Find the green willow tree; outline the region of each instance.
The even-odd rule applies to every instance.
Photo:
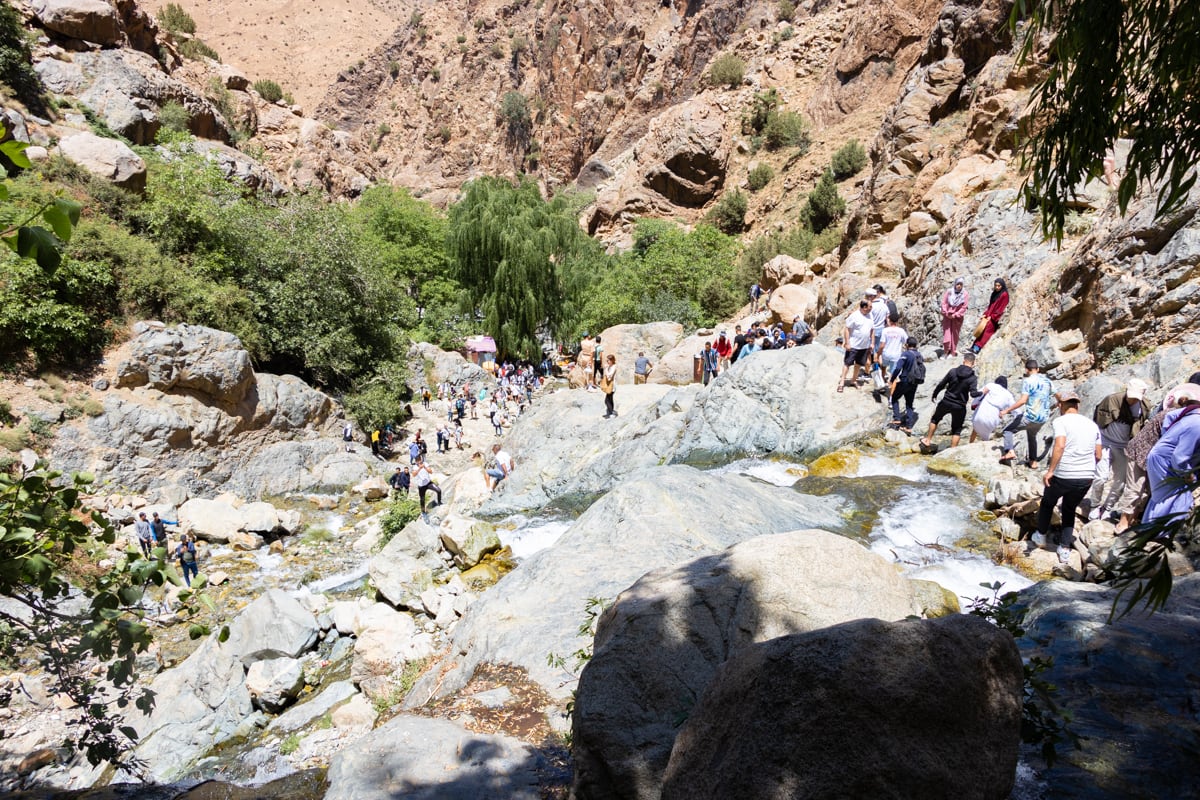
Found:
[[[483,177],[469,184],[462,200],[451,208],[447,241],[455,278],[463,288],[468,312],[480,311],[484,330],[495,339],[501,352],[538,360],[541,356],[541,334],[560,335],[570,320],[578,283],[571,270],[588,244],[565,199],[558,197],[546,202],[535,182],[524,178],[515,184],[501,178]]]
[[[1131,148],[1116,193],[1122,214],[1145,181],[1158,185],[1156,213],[1161,216],[1181,206],[1196,181],[1195,167],[1200,161],[1200,14],[1195,3],[1171,0],[1016,0],[1009,23],[1014,27],[1028,20],[1020,55],[1022,62],[1041,56],[1041,42],[1048,36],[1045,77],[1033,88],[1033,117],[1023,146],[1024,167],[1031,173],[1022,190],[1027,204],[1040,210],[1044,234],[1061,241],[1066,214],[1077,185],[1104,175],[1104,159],[1119,137],[1131,140]]]

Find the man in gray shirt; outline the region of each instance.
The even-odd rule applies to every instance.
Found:
[[[643,351],[639,351],[638,356],[635,360],[634,379],[634,384],[645,384],[649,374],[653,368],[653,365],[645,355]]]
[[[137,520],[135,523],[135,534],[138,540],[139,545],[144,555],[148,558],[151,556],[154,535],[152,527],[146,516],[145,512],[140,512]]]

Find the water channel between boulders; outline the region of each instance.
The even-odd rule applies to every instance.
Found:
[[[988,524],[980,518],[982,488],[959,478],[931,474],[921,457],[871,449],[869,444],[841,449],[813,463],[757,458],[742,459],[711,469],[714,474],[741,474],[784,491],[843,498],[842,513],[821,526],[856,539],[887,560],[899,564],[907,577],[934,581],[956,595],[965,610],[973,599],[991,594],[979,584],[1003,583],[1006,592],[1030,586],[1031,580],[989,558],[996,542]],[[382,510],[385,504],[343,500],[337,507],[321,509],[295,498],[306,525],[301,533],[285,540],[282,552],[241,552],[223,547],[210,550],[204,570],[228,572],[231,583],[216,590],[221,599],[243,603],[273,587],[298,594],[312,592],[348,597],[360,594],[366,585],[366,563],[372,552],[362,544],[363,521]],[[215,780],[258,785],[290,775],[295,769],[259,736],[224,746],[199,763],[188,780]],[[494,521],[500,538],[518,563],[550,546],[572,526],[574,516],[548,511],[510,516]],[[171,648],[171,656],[179,656],[191,646],[181,641]]]

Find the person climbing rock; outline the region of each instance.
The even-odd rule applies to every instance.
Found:
[[[1080,398],[1074,391],[1064,391],[1057,395],[1060,415],[1052,424],[1054,438],[1048,468],[1043,479],[1045,489],[1039,507],[1035,532],[1031,538],[1037,547],[1045,547],[1054,508],[1061,502],[1061,526],[1057,551],[1060,563],[1067,564],[1074,541],[1074,527],[1077,507],[1091,485],[1102,450],[1099,429],[1093,421],[1078,413]]]
[[[1050,380],[1041,374],[1037,360],[1029,359],[1025,363],[1025,376],[1022,382],[1021,392],[1008,407],[1001,410],[1001,417],[1024,408],[1023,413],[1012,420],[1005,428],[1003,434],[1004,451],[1000,459],[1000,464],[1011,465],[1015,459],[1015,434],[1024,429],[1027,439],[1027,452],[1026,465],[1033,470],[1037,468],[1039,457],[1036,437],[1049,417],[1053,390]]]
[[[945,391],[942,400],[937,403],[925,437],[919,441],[923,451],[935,452],[932,439],[941,420],[949,415],[951,423],[951,447],[956,447],[959,443],[966,416],[967,406],[972,396],[978,396],[976,374],[973,368],[976,359],[972,352],[963,355],[963,363],[948,372],[934,389],[931,398],[935,400]]]
[[[969,442],[973,443],[978,439],[986,442],[990,440],[996,428],[1000,426],[1002,411],[1012,405],[1015,400],[1008,388],[1007,377],[1002,375],[984,387],[977,403],[975,413],[972,420],[972,432]]]
[[[971,348],[972,352],[978,354],[987,343],[999,327],[1000,321],[1009,303],[1010,298],[1004,278],[997,278],[994,282],[988,305],[980,322],[980,326],[975,330],[975,340]]]

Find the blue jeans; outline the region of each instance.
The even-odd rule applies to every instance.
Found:
[[[505,473],[500,468],[486,469],[486,474],[495,480],[497,484],[506,477]]]
[[[198,576],[198,567],[196,561],[181,561],[183,576],[188,587],[190,587],[191,583],[191,578]]]

